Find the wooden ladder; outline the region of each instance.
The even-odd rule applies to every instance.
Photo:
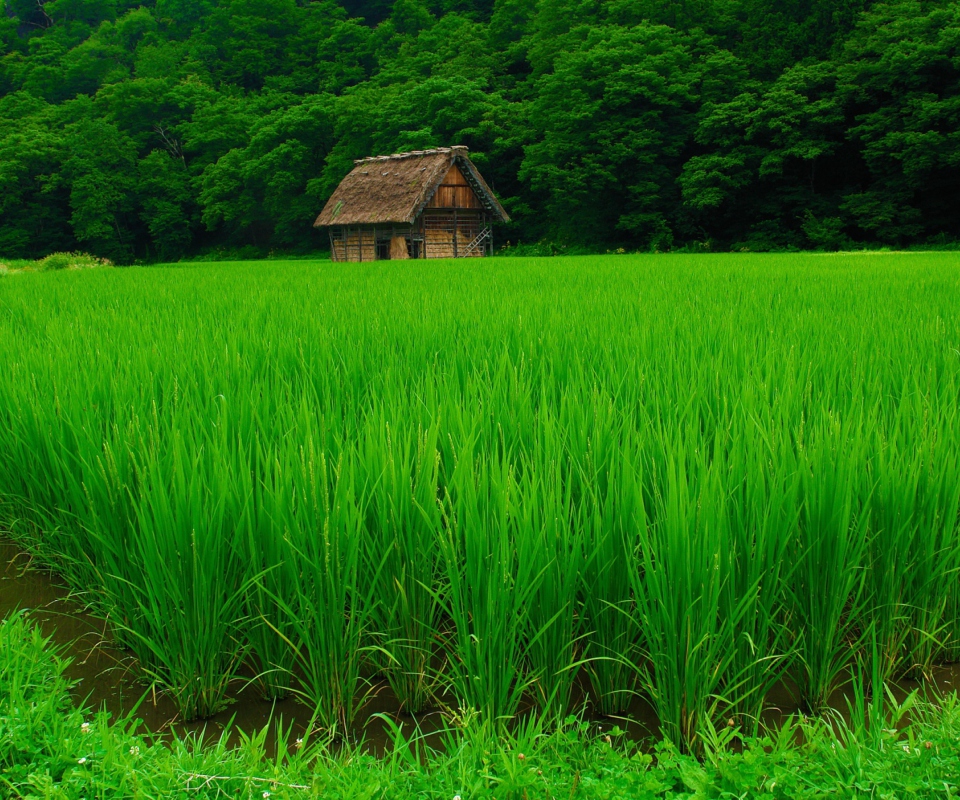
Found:
[[[458,257],[469,257],[481,247],[491,235],[492,231],[491,228],[487,227],[480,232],[463,250],[458,253]]]

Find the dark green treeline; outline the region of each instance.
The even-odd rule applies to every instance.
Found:
[[[306,252],[326,246],[311,222],[355,157],[452,144],[465,144],[515,220],[499,238],[573,249],[768,249],[951,244],[960,236],[960,5],[954,2],[839,0],[380,0],[58,0],[0,0],[0,255],[14,259],[79,248],[120,261],[170,259],[212,250]]]

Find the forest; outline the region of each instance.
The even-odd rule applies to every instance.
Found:
[[[357,157],[454,144],[464,144],[513,219],[497,232],[498,244],[522,253],[685,250],[689,252],[927,247],[946,250],[960,238],[960,4],[943,0],[781,0],[341,0],[0,0],[0,256],[25,259],[78,248],[122,264],[197,257],[314,253],[327,248],[326,234],[311,227],[319,210]]]

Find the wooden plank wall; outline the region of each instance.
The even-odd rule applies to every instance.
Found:
[[[361,229],[346,229],[339,236],[335,235],[331,237],[331,256],[334,261],[340,261],[355,262],[376,260],[375,234],[373,230]]]
[[[426,208],[461,208],[482,209],[483,206],[479,198],[469,184],[457,165],[453,163]]]

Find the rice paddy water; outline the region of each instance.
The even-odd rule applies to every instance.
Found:
[[[375,675],[384,677],[411,713],[435,704],[504,725],[526,708],[556,720],[590,702],[605,714],[621,713],[637,691],[654,706],[665,734],[694,750],[714,725],[756,725],[772,685],[787,680],[811,713],[853,677],[864,687],[903,676],[924,678],[936,664],[960,658],[960,424],[960,259],[950,254],[631,256],[336,265],[325,262],[264,262],[7,276],[0,283],[0,491],[5,529],[89,596],[149,680],[174,697],[184,718],[203,717],[224,707],[239,669],[254,669],[266,697],[298,694],[313,706],[318,724],[335,733],[354,723]]]

